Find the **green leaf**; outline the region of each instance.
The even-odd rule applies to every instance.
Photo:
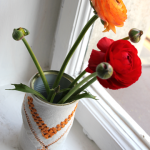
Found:
[[[84,98],[91,98],[97,100],[99,99],[95,99],[97,98],[88,92],[86,91],[85,90],[83,94],[81,94],[74,96],[70,97],[66,102],[70,102],[76,100],[78,100]]]
[[[43,95],[36,91],[25,85],[21,83],[22,84],[10,84],[15,86],[15,89],[5,89],[8,90],[15,90],[28,93],[35,94],[35,95],[40,97],[46,101],[48,100],[43,96]]]
[[[61,93],[69,90],[72,88],[66,88],[61,90],[57,93]]]

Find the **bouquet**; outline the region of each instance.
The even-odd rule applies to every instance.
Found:
[[[91,54],[87,68],[76,78],[74,80],[67,88],[63,89],[62,90],[59,84],[68,63],[76,49],[79,43],[80,43],[86,32],[96,19],[100,18],[101,22],[104,26],[105,30],[102,32],[107,32],[111,30],[116,33],[115,27],[123,27],[124,23],[127,18],[127,11],[125,6],[122,0],[111,1],[111,0],[106,1],[98,0],[90,0],[91,6],[94,10],[95,15],[89,20],[82,30],[74,44],[70,50],[63,63],[55,81],[51,89],[48,84],[48,83],[44,74],[31,48],[25,38],[29,33],[28,29],[22,28],[14,29],[12,36],[15,40],[22,40],[31,56],[34,63],[41,77],[47,93],[46,98],[45,96],[24,84],[12,84],[16,88],[12,90],[16,90],[28,93],[31,93],[41,98],[45,101],[52,103],[55,103],[54,100],[57,94],[61,94],[61,96],[57,102],[59,104],[67,103],[84,98],[89,98],[96,99],[94,95],[84,90],[90,85],[97,80],[103,87],[115,90],[122,88],[126,88],[136,82],[139,78],[141,74],[141,61],[137,54],[138,54],[137,49],[130,43],[132,42],[136,43],[140,41],[140,38],[143,33],[142,31],[134,28],[130,30],[127,37],[115,41],[106,37],[104,37],[97,42],[98,51],[93,49]],[[81,78],[87,73],[91,73],[80,82]]]

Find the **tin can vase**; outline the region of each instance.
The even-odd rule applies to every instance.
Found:
[[[61,95],[57,95],[54,100],[54,103],[50,103],[45,101],[38,97],[32,94],[26,93],[24,99],[22,106],[22,116],[23,122],[22,127],[20,132],[19,143],[19,150],[61,150],[63,144],[70,130],[73,123],[76,108],[77,108],[78,101],[74,101],[70,103],[60,104],[56,104]],[[34,89],[42,94],[46,97],[46,91],[41,78],[40,78],[39,74],[35,74],[31,79],[29,83],[30,87]],[[58,73],[58,71],[45,71],[44,73],[46,77],[50,87],[52,87]],[[70,76],[64,73],[64,74],[60,82],[60,86],[62,88],[60,89],[67,88],[74,79]]]

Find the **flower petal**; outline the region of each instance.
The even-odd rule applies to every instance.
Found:
[[[101,63],[102,62],[104,62],[104,59],[105,53],[101,52],[102,51],[97,51],[93,49],[89,60],[89,64],[87,68],[86,69],[87,72],[92,73],[96,71],[96,69],[97,65]]]
[[[125,6],[122,0],[91,0],[93,6],[98,15],[103,21],[107,22],[107,25],[104,25],[105,29],[106,28],[103,32],[107,32],[107,31],[111,30],[115,33],[116,31],[115,26],[120,27],[122,27],[124,24],[124,22],[127,18],[127,11]]]
[[[100,83],[103,87],[111,89],[116,90],[116,89],[125,88],[131,85],[136,82],[139,78],[141,74],[141,61],[137,54],[137,49],[128,41],[122,40],[114,41],[105,37],[106,38],[103,38],[98,42],[97,47],[102,51],[99,51],[93,50],[90,57],[89,62],[89,64],[86,70],[87,72],[92,73],[96,71],[96,66],[102,62],[106,62],[110,64],[113,68],[113,74],[110,79],[105,80],[101,79],[98,77],[97,78]]]
[[[100,40],[99,41],[97,44],[97,46],[102,52],[106,53],[106,52],[109,47],[109,46],[115,41],[106,37],[104,37]]]

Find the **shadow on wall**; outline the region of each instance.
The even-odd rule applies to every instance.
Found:
[[[49,61],[50,56],[53,53],[51,49],[54,36],[56,28],[57,22],[58,17],[60,8],[60,1],[45,0],[45,2],[41,1],[40,0],[38,5],[39,5],[37,10],[35,22],[33,18],[33,26],[31,31],[29,32],[35,37],[29,41],[33,51],[35,54],[40,64],[43,69],[49,69],[49,65],[50,59]],[[37,72],[37,70],[31,59],[28,62],[28,66],[25,70],[29,73],[26,74],[25,80],[29,80],[30,77]]]
[[[49,68],[49,58],[52,53],[51,47],[56,28],[57,21],[59,13],[61,1],[45,0],[32,0],[34,1],[24,0],[20,1],[16,0],[8,2],[2,0],[0,7],[0,20],[3,20],[0,25],[0,67],[1,71],[0,78],[1,79],[0,86],[7,84],[14,83],[18,83],[22,82],[27,81],[31,78],[31,76],[37,72],[37,70],[27,50],[22,41],[14,41],[12,38],[12,33],[14,28],[23,27],[27,28],[30,32],[30,35],[27,36],[26,39],[33,50],[42,68]]]

